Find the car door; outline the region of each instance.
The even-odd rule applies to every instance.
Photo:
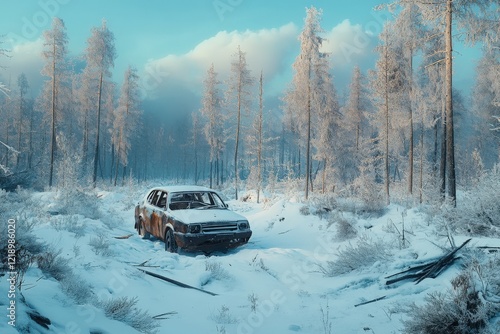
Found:
[[[161,234],[163,233],[162,223],[162,219],[165,214],[167,203],[167,193],[163,191],[159,191],[157,198],[156,204],[154,209],[152,212],[150,220],[151,222],[151,233],[158,238],[162,239],[165,237]]]
[[[146,201],[144,205],[144,210],[143,214],[144,220],[144,224],[146,231],[157,237],[153,230],[153,219],[155,219],[155,213],[157,210],[156,204],[161,193],[161,191],[159,190],[153,190],[148,196]]]

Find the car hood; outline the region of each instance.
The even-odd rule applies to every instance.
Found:
[[[241,215],[229,210],[225,209],[220,209],[215,208],[211,209],[191,209],[170,211],[173,218],[187,224],[197,223],[214,222],[231,222],[243,220],[247,221],[247,219]]]

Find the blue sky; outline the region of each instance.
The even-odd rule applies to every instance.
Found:
[[[52,16],[59,16],[66,23],[70,54],[76,57],[83,52],[92,27],[99,26],[104,18],[115,37],[117,56],[112,78],[120,84],[123,73],[128,65],[136,66],[141,74],[146,94],[156,95],[163,89],[179,87],[199,93],[204,75],[210,64],[214,63],[222,81],[227,75],[232,54],[238,45],[247,53],[247,61],[255,76],[262,70],[267,81],[269,94],[279,94],[286,86],[292,75],[290,66],[298,52],[297,36],[302,28],[306,7],[313,5],[323,10],[322,25],[327,41],[324,48],[332,54],[332,66],[339,92],[345,91],[353,65],[359,65],[365,70],[373,66],[376,56],[373,52],[377,35],[388,15],[372,10],[379,1],[359,0],[308,0],[273,1],[257,0],[150,0],[146,1],[132,0],[32,0],[14,1],[0,0],[3,9],[0,15],[0,34],[5,34],[3,47],[12,50],[10,59],[0,59],[0,64],[8,68],[0,72],[4,81],[14,80],[21,71],[26,72],[34,88],[44,80],[39,74],[42,62],[40,54],[42,46],[41,37],[42,31],[49,28]],[[465,67],[454,76],[457,81],[471,82],[471,60],[467,52]]]

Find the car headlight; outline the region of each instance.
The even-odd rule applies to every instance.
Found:
[[[201,231],[201,225],[199,224],[190,224],[188,229],[189,233],[200,233]]]
[[[250,228],[248,227],[250,227],[248,222],[246,221],[239,221],[238,224],[238,228],[241,230],[245,230]]]

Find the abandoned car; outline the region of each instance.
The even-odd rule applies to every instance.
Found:
[[[139,235],[146,239],[151,236],[164,241],[166,251],[177,252],[179,247],[184,250],[210,252],[218,250],[227,250],[247,243],[252,234],[248,220],[242,216],[228,209],[227,205],[221,198],[217,192],[209,188],[197,186],[167,186],[150,189],[135,208],[135,227]]]

